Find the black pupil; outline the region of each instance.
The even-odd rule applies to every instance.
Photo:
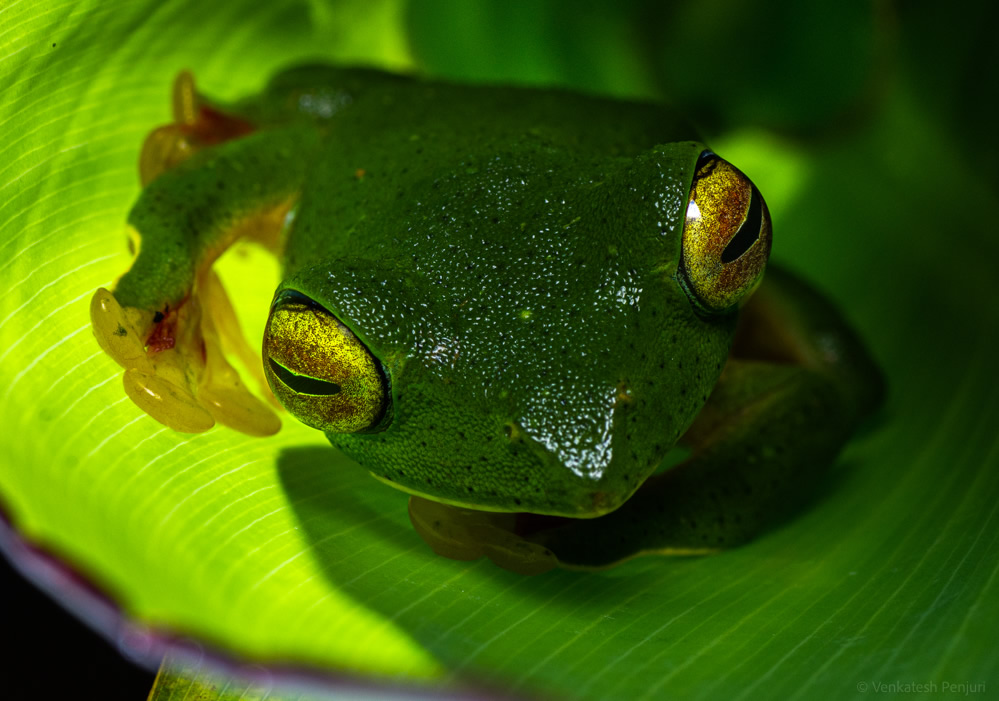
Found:
[[[271,370],[284,384],[294,391],[300,394],[324,396],[339,394],[342,388],[335,383],[293,373],[268,357]]]
[[[761,196],[756,187],[753,185],[750,206],[746,218],[736,235],[732,238],[722,253],[720,262],[727,264],[740,258],[753,244],[757,239],[760,233],[762,225],[762,209],[760,204]]]

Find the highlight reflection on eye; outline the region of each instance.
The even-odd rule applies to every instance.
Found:
[[[769,211],[759,190],[741,171],[709,151],[704,151],[699,159],[690,192],[682,241],[682,273],[684,282],[695,303],[707,312],[722,312],[746,298],[761,278],[770,252],[772,232]]]
[[[360,340],[330,312],[306,296],[295,292],[283,292],[273,304],[264,335],[263,350],[265,375],[273,392],[286,409],[307,425],[325,432],[353,433],[377,428],[385,415],[389,399],[388,385],[380,363]]]

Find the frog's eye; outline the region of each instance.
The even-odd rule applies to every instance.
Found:
[[[706,312],[722,312],[748,296],[762,276],[771,249],[771,221],[767,206],[756,186],[738,169],[709,151],[704,151],[698,162],[689,197],[682,240],[682,277],[696,304]]]
[[[352,433],[378,428],[386,413],[389,395],[386,378],[380,363],[357,337],[327,310],[311,299],[297,292],[286,291],[280,294],[272,306],[263,341],[264,371],[271,389],[286,409],[307,425],[325,432]]]

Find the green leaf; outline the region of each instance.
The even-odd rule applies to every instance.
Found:
[[[992,292],[999,249],[994,164],[976,167],[959,111],[939,107],[925,85],[958,85],[981,69],[982,53],[926,7],[900,14],[888,72],[863,110],[811,142],[786,139],[758,129],[719,132],[711,145],[755,177],[775,216],[775,257],[807,274],[843,305],[886,368],[891,398],[878,424],[848,447],[815,500],[779,527],[747,546],[709,558],[638,560],[602,573],[554,572],[526,579],[483,562],[459,563],[434,557],[408,525],[405,495],[387,488],[327,446],[321,436],[289,421],[275,439],[250,439],[219,428],[193,438],[166,430],[124,399],[117,366],[101,354],[88,328],[88,297],[129,265],[123,222],[137,191],[136,156],[144,134],[167,119],[169,82],[180,68],[191,68],[208,93],[230,98],[255,89],[276,67],[301,58],[411,66],[410,45],[429,71],[457,73],[456,61],[496,77],[553,80],[604,90],[620,67],[636,67],[623,92],[653,94],[671,83],[649,45],[619,41],[644,20],[642,2],[594,16],[615,19],[605,46],[581,16],[563,26],[546,2],[524,21],[512,8],[494,26],[531,26],[531,51],[511,52],[513,69],[496,64],[471,41],[431,55],[428,41],[444,46],[465,24],[429,21],[443,10],[398,2],[172,3],[20,0],[0,8],[0,499],[18,533],[69,563],[110,596],[141,629],[187,638],[257,669],[319,671],[342,683],[378,688],[490,689],[505,693],[590,698],[849,696],[890,684],[934,684],[939,692],[982,691],[999,684],[999,651],[993,638],[999,610],[999,384],[995,380],[999,300]],[[260,329],[277,268],[249,248],[225,261],[247,328]],[[789,66],[808,46],[781,48]],[[980,132],[981,149],[995,154],[995,137]],[[929,36],[943,63],[922,55]]]

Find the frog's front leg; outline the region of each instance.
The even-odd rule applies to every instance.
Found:
[[[248,392],[225,358],[224,349],[249,359],[255,356],[241,334],[230,303],[211,265],[238,238],[249,238],[272,244],[277,241],[304,179],[304,155],[318,148],[315,129],[292,127],[228,134],[238,118],[213,117],[224,133],[211,137],[203,133],[176,152],[163,148],[153,163],[158,136],[143,149],[143,179],[150,178],[128,219],[136,254],[135,262],[110,292],[101,288],[92,299],[91,315],[94,332],[101,347],[124,368],[125,392],[148,414],[178,431],[197,432],[209,429],[216,421],[255,436],[275,433],[281,424],[272,409]],[[169,125],[152,134],[173,133]],[[247,367],[259,368],[259,359],[247,363]]]
[[[824,468],[830,464],[861,421],[880,405],[884,390],[880,372],[860,342],[833,307],[805,283],[772,266],[765,281],[743,311],[731,358],[707,405],[683,439],[692,452],[688,460],[648,480],[619,510],[597,519],[572,521],[562,519],[546,523],[528,539],[553,551],[561,565],[573,568],[603,567],[642,553],[699,554],[731,547],[753,538],[791,505],[805,499]]]

